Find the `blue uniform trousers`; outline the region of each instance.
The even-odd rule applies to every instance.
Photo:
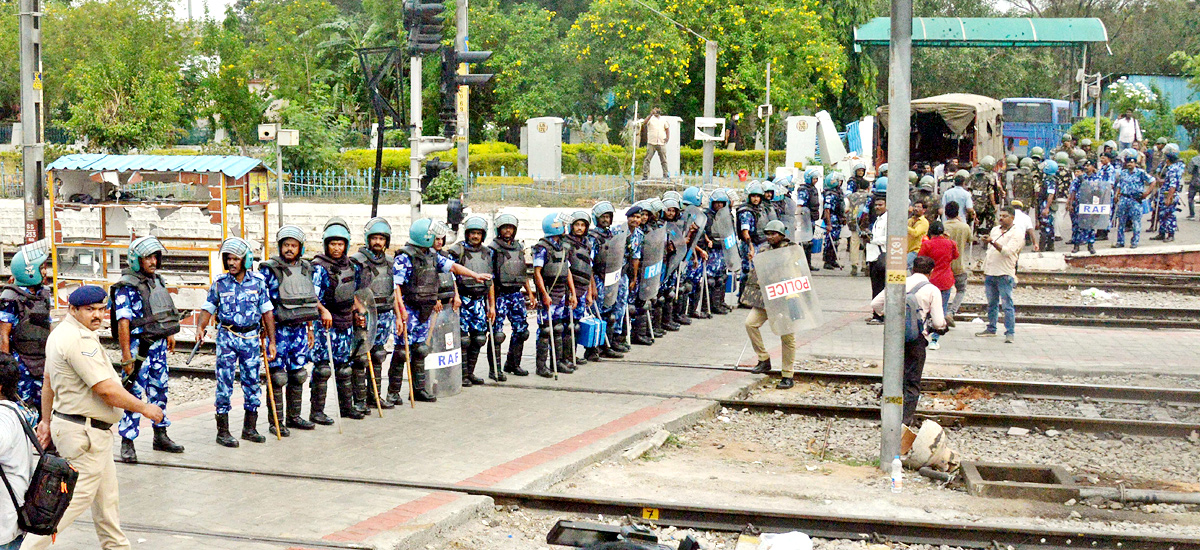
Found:
[[[260,404],[259,390],[260,386],[260,369],[262,365],[262,352],[258,331],[243,334],[220,328],[217,335],[216,385],[216,414],[228,414],[230,407],[235,370],[238,374],[244,397],[243,409],[252,412],[257,411]]]
[[[140,400],[145,394],[148,402],[161,408],[165,411],[167,406],[169,375],[167,361],[167,342],[165,338],[156,341],[149,347],[147,356],[135,378],[131,390],[132,395]],[[118,425],[118,433],[125,439],[136,439],[140,432],[141,414],[125,411]],[[140,341],[136,338],[130,341],[130,348],[136,356]],[[163,422],[154,424],[155,427],[164,428],[170,426],[170,422],[165,416]]]

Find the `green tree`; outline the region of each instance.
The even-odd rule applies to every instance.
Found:
[[[75,76],[80,85],[79,97],[69,107],[70,116],[65,125],[77,135],[88,139],[90,148],[107,150],[116,153],[124,153],[131,149],[172,143],[181,133],[176,123],[180,105],[177,76],[159,71],[140,71],[116,61],[110,63],[85,65],[77,69]]]
[[[295,99],[318,95],[317,89],[326,86],[336,74],[325,62],[324,53],[320,47],[330,33],[318,28],[334,21],[339,17],[338,7],[325,0],[257,0],[238,5],[241,30],[247,41],[247,55],[251,65],[251,76],[263,80],[265,85],[276,98]]]
[[[201,114],[212,118],[216,125],[226,130],[232,143],[245,144],[257,142],[257,126],[267,105],[265,99],[249,89],[251,61],[248,57],[244,38],[241,33],[236,15],[229,13],[221,23],[210,20],[204,22],[196,65],[202,68],[201,85],[204,93]]]
[[[9,69],[0,72],[0,121],[6,120],[10,117],[14,116],[20,101],[19,78],[19,58],[17,2],[0,3],[0,64]]]
[[[1200,102],[1192,102],[1175,108],[1173,112],[1176,122],[1187,130],[1189,134],[1189,138],[1193,148],[1200,142]]]

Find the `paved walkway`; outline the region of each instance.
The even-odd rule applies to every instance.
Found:
[[[189,450],[181,456],[152,452],[149,434],[139,441],[140,459],[147,461],[364,477],[518,489],[542,489],[600,458],[614,454],[659,428],[677,429],[712,411],[710,400],[542,390],[491,385],[434,403],[385,411],[385,417],[345,422],[341,435],[333,427],[295,434],[288,439],[227,449],[216,445],[211,401],[171,407],[172,435]],[[135,547],[167,550],[204,548],[417,548],[491,504],[488,498],[401,488],[378,488],[326,480],[280,480],[258,476],[199,472],[145,465],[119,465],[123,515]],[[1162,331],[1017,325],[1017,344],[972,337],[976,325],[960,324],[929,357],[933,364],[984,364],[1017,369],[1034,368],[1086,373],[1095,371],[1200,373],[1200,339],[1194,331]],[[745,310],[699,322],[649,348],[636,347],[625,362],[602,362],[556,380],[511,377],[508,386],[526,385],[656,392],[716,397],[737,395],[761,378],[744,372],[679,368],[652,362],[723,365],[754,362],[742,326]],[[824,326],[798,335],[799,354],[880,359],[882,328],[865,325],[869,280],[821,271],[814,284],[826,313]],[[90,525],[80,522],[61,534],[56,549],[91,549],[97,545]],[[228,537],[271,537],[274,541],[253,543]],[[230,424],[241,426],[236,409]]]

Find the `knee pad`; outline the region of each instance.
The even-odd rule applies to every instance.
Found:
[[[513,344],[517,344],[522,343],[529,338],[529,330],[519,332],[515,332],[512,337],[513,339]],[[503,335],[501,335],[501,340],[498,341],[503,342]]]
[[[288,373],[283,369],[270,369],[270,374],[271,380],[275,388],[281,388],[286,385],[289,379]]]
[[[352,369],[350,365],[337,365],[336,370],[336,377],[339,379],[349,378],[352,373]]]
[[[469,339],[471,346],[476,348],[480,348],[484,347],[487,343],[487,332],[476,332],[474,333],[470,333],[470,337]]]
[[[307,379],[307,371],[302,368],[287,372],[288,382],[290,385],[301,386]]]
[[[565,321],[561,321],[553,323],[553,331],[556,338],[560,337],[565,331]]]
[[[332,375],[332,369],[327,365],[314,366],[312,373],[313,380],[320,382],[328,380]]]
[[[421,342],[416,344],[411,345],[411,350],[414,357],[425,357],[430,353],[431,349],[429,345],[425,342]]]
[[[498,346],[504,343],[506,339],[506,334],[502,332],[497,332],[493,333],[493,342]]]
[[[379,344],[377,345],[373,345],[370,350],[371,357],[381,356],[385,357],[387,353],[384,345]]]
[[[387,352],[381,346],[378,350],[373,349],[371,353],[371,359],[373,364],[375,368],[380,368],[383,364],[387,357]]]

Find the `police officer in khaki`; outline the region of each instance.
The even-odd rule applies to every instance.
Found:
[[[47,338],[42,401],[42,419],[37,428],[37,436],[44,446],[53,441],[60,454],[78,470],[79,476],[71,502],[58,526],[61,533],[83,512],[90,509],[101,547],[106,550],[129,549],[130,543],[119,526],[118,487],[113,452],[112,426],[122,417],[122,409],[141,414],[155,422],[162,422],[163,410],[157,406],[142,402],[124,389],[96,334],[107,315],[107,294],[101,287],[88,285],[75,290],[69,297],[69,313]],[[22,549],[46,549],[52,544],[51,537],[30,535],[24,541]]]

